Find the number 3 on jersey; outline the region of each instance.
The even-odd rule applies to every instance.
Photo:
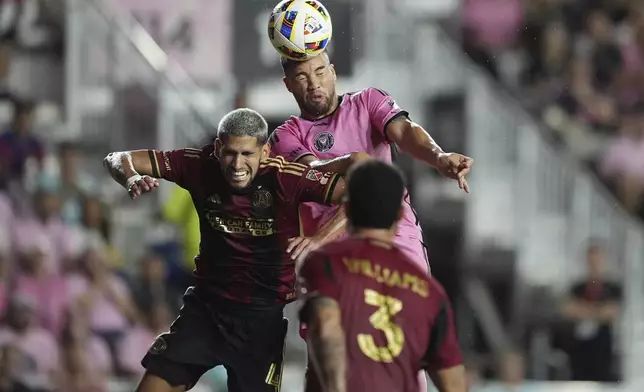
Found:
[[[393,322],[390,318],[402,310],[404,304],[398,299],[384,295],[370,289],[366,289],[364,293],[365,295],[365,303],[372,306],[378,307],[378,310],[371,315],[369,320],[373,327],[383,332],[387,342],[385,347],[380,347],[376,346],[373,336],[369,334],[358,334],[357,338],[359,347],[364,354],[371,359],[378,362],[391,363],[402,351],[404,344],[404,334],[401,327]]]

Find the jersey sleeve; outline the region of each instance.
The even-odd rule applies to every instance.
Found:
[[[154,177],[161,178],[175,183],[181,187],[188,190],[195,186],[198,173],[204,159],[203,150],[188,148],[183,149],[160,151],[154,150],[150,150],[150,156],[152,163]]]
[[[294,162],[307,155],[315,155],[306,145],[302,139],[301,135],[298,131],[297,125],[291,120],[276,128],[270,138],[271,150],[272,156],[283,156],[289,161]]]
[[[336,300],[338,299],[340,283],[338,273],[341,272],[334,268],[333,263],[330,257],[320,252],[312,252],[305,260],[302,265],[299,272],[298,281],[299,297],[305,302],[300,312],[300,320],[304,323],[309,323],[312,303],[316,298],[323,297],[328,297]]]
[[[436,281],[432,279],[432,289],[430,295],[431,306],[437,310],[432,324],[429,344],[425,355],[423,359],[423,368],[428,371],[437,371],[450,368],[458,365],[462,363],[462,355],[458,341],[455,327],[451,305],[443,289]]]
[[[339,174],[331,172],[323,172],[312,169],[305,165],[291,162],[287,162],[281,157],[277,158],[267,165],[276,165],[279,167],[278,176],[280,185],[289,200],[296,203],[309,202],[313,202],[323,204],[330,204],[334,190],[341,176]]]
[[[386,137],[385,129],[392,120],[401,116],[408,116],[408,112],[401,109],[393,98],[387,93],[381,90],[373,88],[369,88],[364,91],[364,99],[369,113],[371,125]]]

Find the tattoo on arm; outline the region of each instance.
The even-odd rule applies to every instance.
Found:
[[[309,326],[309,345],[312,356],[312,361],[321,382],[329,392],[346,392],[346,352],[344,331],[342,331],[340,309],[336,301],[327,297],[318,297],[313,299],[311,319]]]

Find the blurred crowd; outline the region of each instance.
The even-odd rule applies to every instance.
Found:
[[[644,89],[644,3],[638,0],[464,0],[461,19],[463,50],[476,62],[507,87],[533,113],[544,120],[549,129],[549,136],[566,146],[571,154],[586,164],[602,178],[628,211],[644,216]]]
[[[178,309],[181,292],[173,290],[167,285],[166,261],[151,252],[140,261],[138,275],[131,276],[122,272],[123,261],[112,245],[109,206],[99,197],[97,181],[83,171],[83,151],[71,142],[49,145],[32,132],[34,104],[13,98],[13,120],[0,131],[0,316],[0,391],[106,391],[109,378],[113,376],[136,379],[143,370],[139,362],[156,336],[167,328]]]

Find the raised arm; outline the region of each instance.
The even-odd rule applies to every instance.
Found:
[[[299,159],[298,162],[320,171],[333,172],[343,175],[345,175],[351,166],[359,162],[370,159],[370,156],[364,152],[353,152],[353,153],[330,159],[323,160],[319,159],[312,155],[307,155]]]
[[[200,164],[209,154],[213,148],[209,145],[210,150],[188,148],[168,151],[142,150],[109,153],[105,158],[103,162],[113,179],[127,190],[133,199],[144,193],[148,192],[159,186],[159,178],[174,182],[180,186],[187,189],[195,183],[195,175],[199,172]]]
[[[109,154],[104,158],[103,163],[113,179],[127,190],[132,199],[136,199],[139,195],[150,191],[159,186],[159,181],[155,178],[161,178],[157,169],[158,165],[153,164],[155,157],[155,152],[152,150],[137,150],[135,151],[113,152]]]
[[[394,143],[404,152],[436,169],[440,173],[444,176],[458,181],[459,187],[469,193],[469,187],[465,178],[470,171],[474,162],[472,158],[456,153],[445,153],[436,142],[423,127],[413,122],[406,116],[399,116],[388,123],[385,129],[385,133],[390,142]]]

